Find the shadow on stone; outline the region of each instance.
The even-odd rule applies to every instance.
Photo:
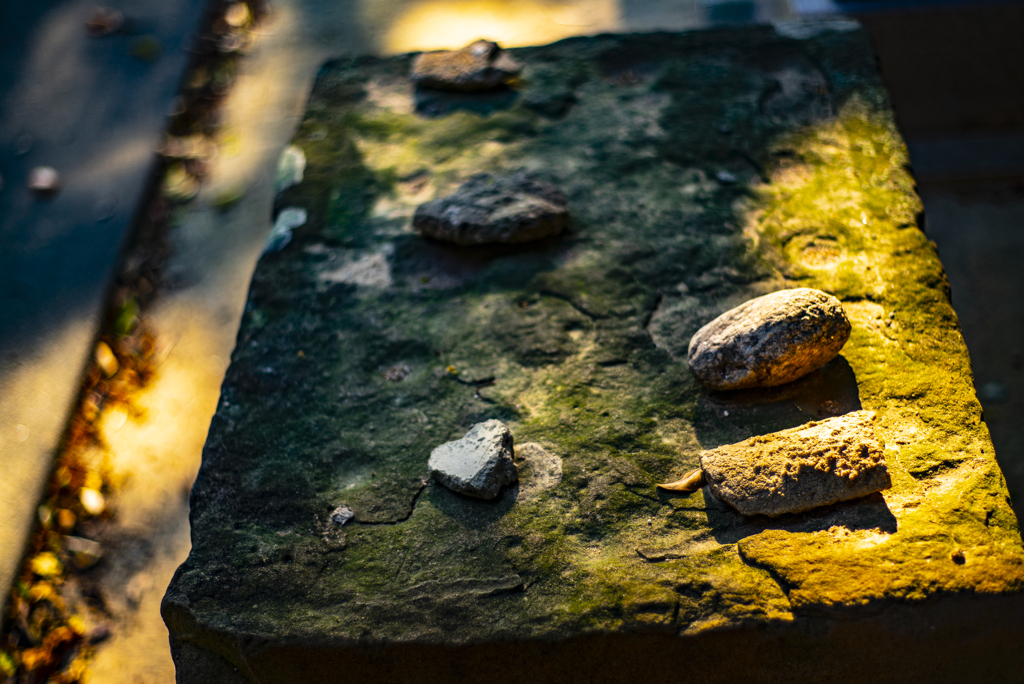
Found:
[[[416,113],[427,118],[437,118],[459,111],[464,111],[484,116],[509,108],[515,104],[519,96],[518,92],[504,85],[491,90],[478,92],[451,92],[428,88],[416,88],[414,95]]]
[[[516,482],[502,490],[496,499],[489,501],[482,500],[452,492],[436,482],[432,482],[424,497],[439,511],[457,522],[464,527],[475,530],[485,529],[505,516],[511,509],[518,499],[520,484]]]
[[[718,499],[706,488],[703,492],[709,527],[715,540],[723,544],[731,544],[766,530],[786,530],[792,532],[812,532],[826,530],[834,526],[844,527],[850,531],[874,529],[891,534],[897,532],[897,520],[888,507],[882,495],[877,492],[861,498],[815,509],[802,513],[785,515],[774,518],[763,516],[743,516],[727,504]]]
[[[719,392],[703,390],[697,401],[694,414],[694,426],[697,438],[702,448],[709,449],[742,441],[751,437],[799,426],[808,422],[846,414],[861,409],[861,405],[856,377],[852,368],[841,355],[823,367],[794,382],[773,388]]]
[[[568,250],[565,238],[566,231],[560,235],[528,243],[462,246],[413,235],[404,235],[394,240],[395,249],[389,257],[389,265],[394,278],[405,280],[411,285],[429,289],[445,289],[464,286],[486,275],[506,287],[522,287],[540,273],[555,269]]]

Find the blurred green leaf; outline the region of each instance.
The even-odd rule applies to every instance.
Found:
[[[134,299],[129,299],[121,308],[116,317],[113,326],[115,334],[122,336],[127,336],[133,332],[138,323],[139,307],[137,303]]]
[[[17,668],[17,663],[12,655],[5,651],[0,651],[0,673],[8,677],[12,677],[16,674]]]

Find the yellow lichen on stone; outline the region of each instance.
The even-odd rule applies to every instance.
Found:
[[[974,391],[967,352],[948,298],[948,289],[934,247],[916,227],[915,215],[921,210],[905,167],[907,154],[890,120],[853,99],[833,121],[783,141],[803,163],[778,170],[761,193],[765,204],[754,219],[758,245],[767,260],[802,285],[819,288],[840,297],[854,328],[842,354],[854,370],[863,407],[876,411],[894,486],[883,496],[897,528],[891,535],[876,530],[812,531],[766,530],[738,542],[744,560],[770,570],[783,582],[795,610],[854,607],[885,599],[922,600],[939,592],[1001,593],[1024,590],[1024,550]]]

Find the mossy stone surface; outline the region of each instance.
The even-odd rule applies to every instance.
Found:
[[[169,587],[163,610],[184,681],[204,681],[195,653],[215,654],[254,681],[278,681],[253,669],[262,655],[286,663],[318,653],[430,653],[528,643],[576,643],[559,657],[599,657],[646,634],[670,644],[718,643],[719,635],[805,630],[802,644],[825,643],[882,616],[947,615],[943,628],[908,627],[902,634],[945,634],[962,620],[959,605],[994,605],[990,658],[985,673],[1019,672],[1024,548],[974,391],[968,355],[936,250],[919,228],[920,207],[899,136],[863,32],[823,30],[798,40],[767,28],[587,38],[510,51],[524,66],[520,82],[508,92],[431,103],[420,115],[408,77],[412,57],[344,59],[324,66],[294,141],[308,160],[302,182],[283,191],[276,208],[302,207],[309,216],[284,249],[261,258],[192,496],[192,551]],[[700,450],[862,408],[874,411],[894,487],[886,492],[794,516],[745,518],[701,491],[681,498],[654,488],[697,467]],[[854,329],[839,358],[790,386],[725,394],[703,391],[685,365],[688,340],[704,323],[752,297],[788,287],[818,288],[839,297]],[[524,168],[563,189],[573,223],[564,235],[528,245],[466,248],[424,240],[410,226],[417,204],[448,193],[476,173],[510,173]],[[428,480],[430,450],[491,417],[507,423],[518,445],[561,459],[560,478],[520,462],[520,482],[489,503],[459,496]],[[343,528],[328,521],[339,504],[356,514]],[[828,658],[806,653],[805,680]],[[491,681],[518,681],[507,667]]]

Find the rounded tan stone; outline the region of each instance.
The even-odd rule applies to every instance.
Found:
[[[795,380],[817,369],[835,358],[849,337],[851,326],[839,300],[829,294],[809,288],[798,288],[776,292],[753,299],[723,314],[700,329],[691,339],[688,349],[688,361],[692,372],[703,385],[716,390],[730,390],[781,385]]]

